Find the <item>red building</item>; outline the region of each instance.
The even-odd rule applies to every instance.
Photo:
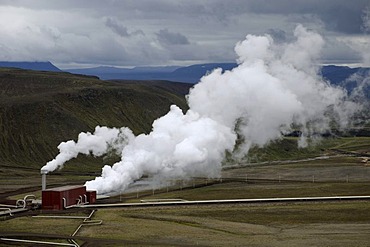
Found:
[[[72,206],[81,204],[94,203],[96,200],[96,191],[86,191],[86,186],[65,186],[61,187],[47,189],[42,191],[42,209],[49,210],[61,210]]]
[[[95,203],[96,201],[97,195],[96,191],[87,191],[86,193],[88,202],[91,204]]]

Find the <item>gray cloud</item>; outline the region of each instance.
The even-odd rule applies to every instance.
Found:
[[[272,29],[272,28],[268,30],[267,33],[268,34],[274,39],[274,41],[278,43],[285,42],[287,41],[287,37],[286,32],[280,29]]]
[[[130,36],[128,32],[127,27],[120,25],[115,19],[111,18],[107,18],[105,25],[110,28],[119,35],[123,37],[127,37]]]
[[[132,35],[145,35],[143,31],[141,30],[136,30],[132,32],[128,33],[128,28],[119,23],[118,21],[112,18],[108,17],[105,22],[105,25],[110,28],[113,32],[117,33],[119,36],[124,37],[129,37]]]
[[[330,47],[325,51],[323,60],[335,60],[339,62],[361,62],[357,52],[364,48],[363,44],[370,41],[364,32],[369,32],[369,16],[370,2],[366,0],[263,0],[205,0],[201,1],[189,0],[170,1],[166,0],[142,0],[138,1],[128,0],[115,1],[111,0],[0,0],[0,59],[9,60],[49,60],[58,64],[80,63],[116,65],[140,65],[183,64],[197,62],[214,62],[231,61],[235,60],[234,47],[237,42],[244,39],[247,34],[270,34],[277,43],[293,39],[292,31],[298,23],[317,31],[329,40]],[[351,52],[357,55],[350,57]],[[342,49],[350,47],[346,51]]]
[[[83,11],[87,10],[98,16],[118,16],[130,19],[136,18],[143,19],[160,19],[176,21],[176,17],[180,22],[184,18],[190,18],[205,21],[218,21],[218,24],[231,22],[236,17],[246,13],[263,14],[292,15],[304,15],[306,14],[316,16],[323,21],[328,29],[335,31],[347,33],[357,33],[361,32],[362,21],[361,17],[363,10],[370,7],[369,0],[354,0],[350,1],[346,0],[293,0],[267,0],[263,1],[257,0],[232,0],[226,1],[220,0],[196,1],[180,0],[176,1],[160,0],[153,1],[149,0],[134,1],[128,0],[115,1],[111,0],[102,1],[96,0],[65,0],[61,1],[55,0],[2,0],[0,4],[10,6],[24,7],[39,10],[43,9],[50,10],[63,10]]]
[[[328,64],[339,63],[342,61],[347,61],[347,63],[355,63],[359,61],[361,61],[361,54],[357,51],[353,49],[347,44],[346,43],[341,41],[334,38],[327,38],[322,53],[323,51],[323,57],[325,58],[323,62]]]
[[[345,0],[328,0],[324,1],[320,0],[297,0],[293,1],[289,0],[280,0],[276,1],[272,0],[267,0],[263,2],[256,0],[249,1],[249,11],[256,13],[272,14],[295,15],[301,15],[310,14],[319,18],[325,25],[327,29],[339,32],[348,33],[360,33],[362,24],[361,15],[362,12],[365,8],[370,6],[370,2],[367,0],[355,0],[351,1]]]
[[[190,44],[190,43],[186,36],[183,35],[179,33],[172,32],[167,29],[160,29],[156,34],[156,35],[158,39],[161,44],[170,45],[185,45]]]
[[[365,32],[370,32],[370,7],[367,7],[367,8],[363,10],[362,21],[363,21],[362,28]]]

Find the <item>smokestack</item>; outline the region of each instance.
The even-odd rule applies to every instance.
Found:
[[[46,190],[46,174],[49,172],[46,170],[41,170],[42,180],[42,191]]]

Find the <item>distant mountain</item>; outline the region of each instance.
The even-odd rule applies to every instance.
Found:
[[[69,69],[64,71],[76,74],[96,76],[103,80],[140,80],[144,81],[149,80],[153,81],[154,80],[190,83],[194,84],[200,81],[201,77],[217,68],[222,68],[224,71],[231,70],[238,65],[235,63],[208,63],[206,64],[197,64],[183,67],[179,66],[152,66],[128,68],[122,68],[107,66],[101,66],[92,68],[76,69]],[[322,67],[320,72],[323,77],[332,84],[340,86],[344,88],[350,93],[359,85],[355,78],[350,76],[355,75],[359,78],[365,78],[370,76],[370,68],[353,68],[342,66],[329,65]],[[0,61],[0,67],[5,67],[18,68],[39,71],[64,72],[50,62],[12,62]],[[370,99],[370,88],[368,86],[364,88],[365,95]]]
[[[211,63],[207,64],[200,64],[183,67],[177,66],[170,66],[148,67],[137,67],[130,69],[125,68],[109,67],[100,67],[81,69],[69,69],[64,71],[77,74],[93,75],[97,76],[101,79],[106,80],[118,79],[133,80],[166,80],[180,82],[191,83],[195,83],[199,82],[200,78],[207,73],[210,72],[216,68],[223,68],[224,70],[228,70],[233,68],[238,65],[235,63]]]
[[[182,67],[178,66],[163,66],[143,67],[125,68],[121,68],[106,66],[100,66],[98,67],[82,69],[68,69],[64,71],[76,74],[93,75],[97,76],[103,80],[121,79],[130,80],[168,80],[170,74],[177,69]]]
[[[236,67],[237,63],[207,63],[205,64],[197,64],[183,67],[179,66],[148,66],[129,68],[121,68],[109,66],[101,66],[92,68],[76,69],[68,69],[64,71],[76,74],[96,76],[103,80],[164,80],[177,82],[196,83],[200,81],[201,77],[217,68],[222,68],[223,71],[230,70]],[[321,67],[321,75],[332,84],[346,88],[350,92],[359,85],[358,83],[350,77],[355,74],[358,76],[367,77],[370,75],[370,68],[353,68],[342,66],[329,65]],[[50,62],[0,62],[0,67],[8,67],[17,68],[40,71],[63,72]]]
[[[352,68],[345,66],[341,66],[330,65],[326,66],[323,66],[321,70],[321,73],[324,78],[328,80],[333,84],[337,85],[344,81],[348,78],[353,74],[357,73],[358,71],[362,69],[363,68]]]
[[[370,76],[370,68],[351,68],[343,66],[335,66],[331,65],[329,66],[324,66],[321,71],[323,77],[327,80],[333,85],[339,86],[347,90],[347,92],[355,97],[364,97],[370,100],[370,84],[368,83]],[[353,93],[354,89],[358,89],[354,95]]]
[[[19,62],[0,61],[0,67],[18,68],[23,69],[33,70],[40,71],[60,72],[62,71],[50,62],[23,62],[19,61]]]
[[[208,73],[212,72],[213,70],[217,68],[222,68],[224,72],[226,70],[230,70],[236,67],[238,65],[235,63],[209,63],[207,64],[200,64],[183,67],[177,69],[170,74],[168,79],[171,80],[182,82],[195,83],[199,82],[201,78],[202,77]]]
[[[161,67],[136,67],[131,69],[111,67],[101,67],[82,69],[71,69],[66,71],[77,74],[94,75],[104,80],[120,79],[129,80],[164,80],[189,83],[195,83],[199,82],[201,77],[217,68],[221,68],[224,70],[230,70],[236,67],[237,63],[209,63],[205,64],[199,64],[182,67],[175,66]],[[346,79],[356,73],[360,75],[365,76],[370,73],[370,68],[351,68],[344,66],[338,66],[330,65],[321,67],[321,75],[332,84],[341,86],[346,88],[350,93],[357,84]]]
[[[370,68],[352,68],[344,66],[338,66],[330,65],[328,66],[322,66],[320,72],[323,78],[327,80],[332,84],[341,86],[346,88],[352,90],[354,86],[354,79],[350,78],[352,75],[356,74],[357,76],[368,77],[370,76]],[[217,68],[222,68],[223,71],[230,70],[236,67],[238,65],[235,63],[212,63],[208,64],[201,64],[178,68],[169,75],[166,75],[168,80],[173,79],[173,81],[186,82],[195,83],[199,82],[200,78],[206,74]]]

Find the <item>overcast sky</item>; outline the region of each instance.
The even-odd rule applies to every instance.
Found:
[[[166,65],[185,65],[212,62],[235,62],[234,45],[248,34],[262,35],[268,33],[278,42],[282,43],[292,40],[292,32],[298,23],[321,34],[327,42],[322,57],[322,63],[337,64],[361,64],[370,67],[370,0],[186,0],[43,0],[0,0],[0,61],[51,61],[60,68],[89,67],[100,65],[125,66]]]

